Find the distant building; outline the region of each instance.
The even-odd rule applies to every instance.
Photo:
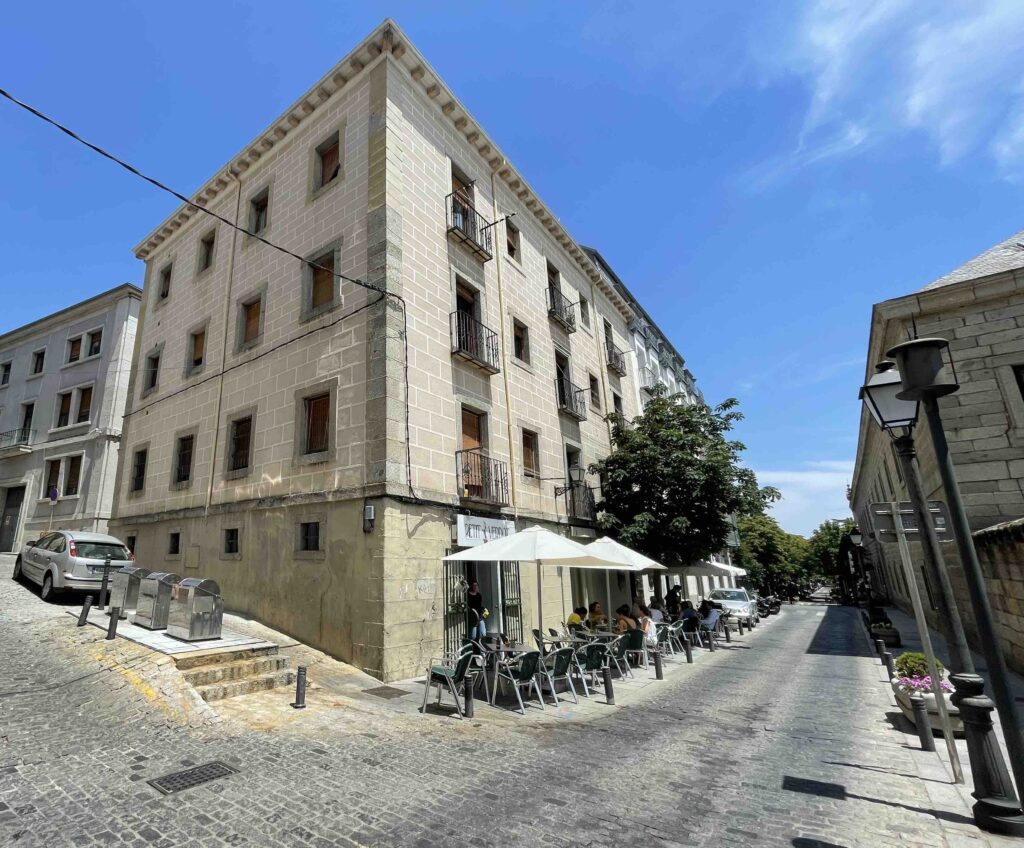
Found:
[[[0,336],[0,552],[12,552],[50,527],[105,532],[112,505],[118,453],[140,303],[141,291],[133,285],[125,284]]]

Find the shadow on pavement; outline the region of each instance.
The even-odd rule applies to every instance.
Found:
[[[825,607],[825,612],[812,640],[806,651],[807,654],[862,657],[873,655],[864,639],[858,623],[854,618],[854,612],[846,608],[835,606]]]

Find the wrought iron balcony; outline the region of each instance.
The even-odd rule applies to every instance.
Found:
[[[499,340],[496,333],[476,320],[473,316],[465,312],[457,311],[450,314],[450,321],[452,345],[452,353],[480,367],[491,374],[499,374],[500,366]]]
[[[607,366],[613,371],[623,377],[627,375],[624,351],[619,350],[611,341],[606,341],[605,345]]]
[[[567,333],[573,333],[577,330],[574,305],[558,288],[549,285],[547,295],[549,316],[563,326]]]
[[[584,521],[594,521],[596,517],[596,502],[593,488],[586,485],[572,485],[565,492],[567,514],[571,518]]]
[[[479,214],[463,195],[454,192],[446,197],[446,214],[448,234],[464,245],[485,262],[493,258],[492,237],[492,224]]]
[[[580,421],[587,420],[587,390],[577,386],[560,373],[556,379],[556,393],[559,410],[564,412]]]
[[[641,387],[649,392],[653,392],[659,386],[664,387],[665,383],[662,379],[654,370],[649,367],[641,367],[640,374]]]
[[[30,446],[34,436],[35,430],[28,428],[22,428],[0,433],[0,451],[13,453],[22,452],[27,452],[31,450]]]
[[[489,457],[484,449],[468,449],[456,452],[457,483],[460,498],[482,502],[506,507],[509,503],[509,480],[507,462]]]

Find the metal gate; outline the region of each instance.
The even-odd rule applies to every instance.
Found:
[[[461,645],[468,632],[468,613],[466,601],[466,593],[469,583],[467,579],[467,564],[460,562],[444,562],[444,653],[454,653]]]
[[[521,643],[523,639],[523,629],[519,562],[501,562],[500,567],[503,610],[503,630],[506,637],[514,642]]]

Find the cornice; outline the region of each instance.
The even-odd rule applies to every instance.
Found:
[[[132,283],[124,283],[113,288],[31,322],[11,330],[0,336],[0,348],[7,348],[27,338],[77,320],[99,310],[108,308],[125,297],[141,300],[142,291]]]

